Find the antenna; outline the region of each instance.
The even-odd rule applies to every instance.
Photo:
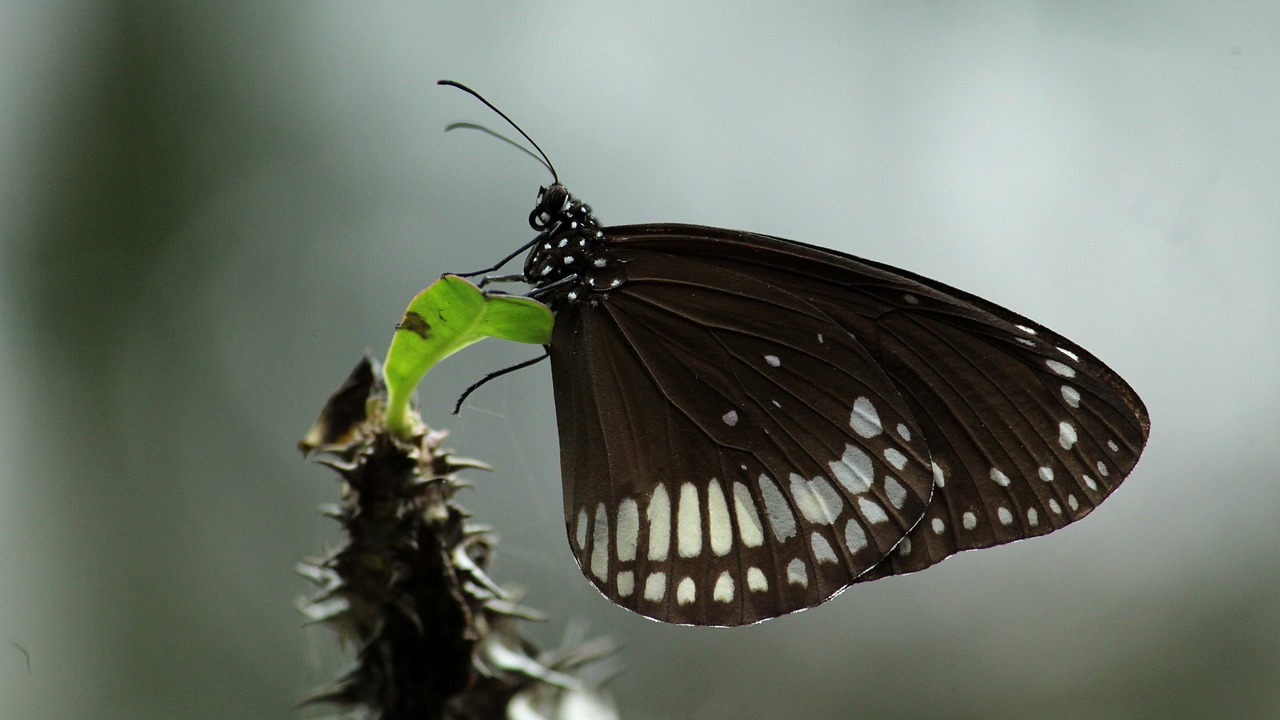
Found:
[[[538,152],[552,173],[554,182],[559,185],[558,174],[553,165],[546,154],[535,141],[516,124],[513,120],[474,90],[460,83],[449,80],[438,80],[438,85],[455,87],[473,96],[501,117],[527,140]]]

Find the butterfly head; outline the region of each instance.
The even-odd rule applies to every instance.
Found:
[[[576,302],[621,285],[620,264],[609,259],[604,233],[590,207],[576,198],[560,183],[540,189],[536,205],[529,218],[530,225],[540,234],[526,260],[523,277],[534,289],[535,294],[554,308],[563,302]]]

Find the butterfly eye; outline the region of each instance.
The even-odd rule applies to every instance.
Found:
[[[570,199],[570,195],[565,187],[556,183],[550,187],[545,194],[540,204],[544,211],[554,216],[563,212],[568,207]]]

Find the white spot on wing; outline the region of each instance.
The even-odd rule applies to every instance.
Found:
[[[1101,476],[1105,477],[1109,476],[1109,470],[1106,464],[1102,461],[1098,461],[1096,464],[1096,468],[1098,472]]]
[[[1074,377],[1076,373],[1074,369],[1067,365],[1055,360],[1046,360],[1046,366],[1053,372],[1063,377],[1070,378]]]
[[[790,488],[792,497],[797,507],[808,522],[812,523],[829,524],[833,523],[843,508],[843,500],[826,479],[820,476],[808,481],[793,472],[790,476]]]
[[[730,410],[723,415],[722,419],[725,424],[731,427],[736,426],[739,418],[736,410]]]
[[[1038,469],[1038,474],[1041,479],[1046,482],[1052,482],[1054,479],[1054,472],[1052,468],[1047,466],[1043,466]]]
[[[1077,499],[1074,494],[1069,494],[1067,499],[1068,505],[1073,512],[1079,510],[1079,504]]]
[[[748,488],[742,482],[735,482],[733,488],[735,514],[740,538],[745,547],[760,547],[763,543],[763,536],[762,527],[755,503]]]
[[[906,464],[908,459],[903,453],[893,448],[889,448],[884,451],[884,455],[887,461],[897,470],[902,470]]]
[[[837,558],[833,549],[826,539],[820,533],[815,532],[811,534],[811,546],[815,560],[819,563],[837,563]]]
[[[698,556],[702,550],[702,531],[699,499],[696,487],[691,482],[686,482],[681,485],[677,514],[677,552],[680,557],[689,558]]]
[[[904,537],[898,546],[897,551],[899,555],[904,557],[909,556],[912,550],[912,543],[910,537]]]
[[[728,572],[724,571],[719,575],[713,589],[713,600],[720,602],[727,603],[732,602],[734,595],[734,583],[732,578]]]
[[[708,514],[708,526],[711,550],[718,556],[725,556],[732,547],[732,529],[727,502],[722,490],[717,480],[713,479],[708,486],[707,508]]]
[[[990,477],[993,482],[1002,487],[1008,487],[1010,484],[1010,480],[1003,472],[996,468],[992,468],[990,472]]]
[[[1061,514],[1061,507],[1056,499],[1049,499],[1049,507],[1052,513],[1057,514]]]
[[[1074,387],[1063,385],[1061,388],[1061,393],[1064,400],[1068,405],[1074,408],[1079,407],[1080,398],[1081,398],[1079,391]]]
[[[1090,476],[1086,475],[1082,475],[1082,479],[1086,486],[1092,491],[1097,491],[1097,484]]]
[[[977,520],[975,513],[969,511],[962,514],[962,522],[964,529],[969,530],[976,528]]]
[[[911,442],[912,435],[908,427],[904,423],[899,423],[896,428],[899,435],[904,441]]]
[[[649,575],[646,580],[644,592],[644,598],[649,601],[654,602],[658,602],[662,600],[665,595],[666,589],[666,576],[664,572],[656,572]]]
[[[997,515],[999,522],[1003,525],[1007,526],[1013,523],[1013,517],[1011,512],[1005,507],[1002,506],[998,508]]]
[[[1036,335],[1038,333],[1033,328],[1023,325],[1014,325],[1019,329],[1028,334],[1032,335]]]
[[[888,521],[888,516],[882,507],[870,499],[864,497],[858,499],[858,503],[859,509],[863,516],[869,523],[876,524]]]
[[[779,542],[783,542],[796,534],[796,523],[785,497],[771,479],[761,473],[759,477],[759,486],[765,505],[765,510],[775,537]]]
[[[588,519],[585,506],[580,508],[576,520],[575,535],[574,537],[576,546],[580,552],[585,550]]]
[[[1075,444],[1077,440],[1077,434],[1074,426],[1069,423],[1064,421],[1059,424],[1059,444],[1065,449],[1070,450]]]
[[[617,574],[616,581],[617,590],[620,597],[630,597],[634,591],[634,572],[629,571],[622,571]]]
[[[945,488],[945,475],[942,468],[935,462],[931,463],[932,467],[934,483],[937,488]]]
[[[768,580],[762,571],[757,567],[750,567],[747,572],[747,586],[752,591],[763,592],[768,590]]]
[[[654,491],[649,504],[646,515],[649,523],[648,558],[657,561],[665,561],[668,556],[670,545],[671,523],[671,509],[669,496],[664,485],[659,484]]]
[[[1075,353],[1067,349],[1059,347],[1057,348],[1060,352],[1068,357],[1074,361],[1079,361],[1079,356]]]
[[[764,358],[767,364],[772,367],[780,367],[780,360],[777,356],[773,355],[765,355]]]
[[[634,561],[636,557],[639,527],[639,516],[638,505],[634,499],[626,498],[619,506],[616,531],[617,535],[616,550],[618,560],[624,562]]]
[[[884,482],[885,492],[891,504],[900,511],[903,507],[908,495],[906,488],[895,478],[891,476],[886,476]]]
[[[1111,452],[1118,452],[1119,448],[1114,440],[1108,440],[1106,444]]]
[[[1038,514],[1035,508],[1029,508],[1027,512],[1027,517],[1029,525],[1033,527],[1038,526]]]
[[[836,481],[851,493],[863,493],[870,489],[874,476],[874,468],[871,457],[861,449],[853,445],[847,444],[841,459],[827,463]]]
[[[788,583],[804,587],[808,587],[808,579],[807,568],[804,562],[800,558],[795,558],[789,562],[786,570]]]
[[[940,518],[936,517],[932,519],[931,524],[932,529],[935,534],[942,534],[945,529],[945,522]]]
[[[911,305],[915,305],[919,304],[919,299],[915,296],[909,293],[904,293],[902,297],[905,302]]]
[[[608,516],[604,504],[600,503],[597,507],[595,515],[592,537],[591,571],[599,580],[606,580],[608,576],[608,555],[609,535]]]
[[[696,590],[694,582],[691,577],[685,577],[679,583],[676,590],[676,599],[679,604],[686,605],[692,603],[695,599]]]
[[[864,529],[856,519],[850,519],[846,524],[844,535],[845,544],[848,551],[851,555],[856,553],[866,548],[868,544],[866,534]]]
[[[850,420],[850,426],[857,434],[865,438],[869,438],[879,435],[882,431],[882,426],[877,410],[869,399],[865,397],[858,397],[854,402]]]

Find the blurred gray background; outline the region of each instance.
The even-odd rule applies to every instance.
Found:
[[[304,628],[293,604],[308,588],[292,566],[333,543],[335,527],[314,509],[337,496],[335,477],[301,458],[293,445],[366,347],[382,353],[407,301],[442,272],[482,268],[532,236],[525,222],[546,170],[508,145],[450,122],[503,123],[464,94],[432,85],[440,77],[470,83],[519,121],[551,155],[565,183],[610,223],[677,221],[749,229],[824,245],[914,270],[1002,303],[1075,339],[1126,376],[1153,416],[1152,440],[1134,475],[1095,515],[1050,537],[955,558],[928,572],[857,587],[817,610],[734,631],[664,627],[611,606],[582,579],[563,536],[549,368],[534,368],[484,387],[458,418],[447,415],[457,394],[484,372],[531,356],[531,347],[485,342],[437,368],[421,391],[428,423],[451,430],[455,449],[495,465],[461,501],[504,537],[493,573],[555,619],[531,630],[547,646],[572,633],[611,634],[624,645],[612,691],[627,718],[1186,718],[1280,716],[1280,446],[1275,442],[1280,385],[1280,6],[1270,2],[720,3],[253,2],[170,4],[108,1],[0,5],[0,718],[278,718],[318,716],[291,706],[345,662],[326,630]]]

